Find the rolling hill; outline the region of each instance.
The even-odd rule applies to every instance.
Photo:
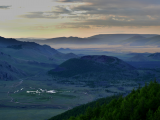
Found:
[[[119,59],[115,57],[100,55],[101,56],[95,55],[91,55],[93,56],[84,56],[80,58],[78,58],[70,59],[66,61],[61,64],[56,68],[52,70],[48,73],[53,74],[60,76],[67,77],[71,77],[80,74],[94,72],[111,72],[115,71],[130,70],[134,70],[135,68]]]
[[[101,82],[106,81],[112,81],[128,79],[135,79],[138,75],[136,68],[115,57],[102,55],[87,55],[89,56],[85,56],[78,58],[70,59],[64,62],[54,69],[51,70],[47,73],[50,75],[58,81],[63,81],[64,84],[65,82],[65,81],[69,83],[73,83],[75,84],[80,82],[84,82],[84,84],[90,84],[98,86]]]

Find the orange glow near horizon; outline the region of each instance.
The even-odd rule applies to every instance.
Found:
[[[139,28],[135,27],[131,28],[127,27],[123,27],[123,29],[120,27],[115,27],[97,28],[88,29],[90,28],[85,29],[83,28],[76,29],[70,28],[64,29],[60,29],[54,30],[56,29],[50,30],[42,30],[46,28],[37,27],[37,29],[42,29],[40,30],[36,30],[32,29],[32,27],[26,30],[24,28],[20,28],[23,30],[18,30],[18,29],[11,31],[13,30],[7,31],[0,31],[2,37],[11,38],[31,38],[29,37],[36,38],[48,38],[65,37],[70,37],[70,36],[74,37],[78,37],[83,38],[93,36],[99,34],[159,34],[160,32],[157,30],[160,30],[160,27],[158,26],[156,27],[152,26],[150,27],[145,27]]]

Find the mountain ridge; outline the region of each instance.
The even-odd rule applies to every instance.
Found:
[[[98,34],[100,35],[96,35],[89,37],[84,38],[76,37],[63,37],[51,38],[43,40],[33,39],[32,41],[42,44],[103,44],[116,45],[124,43],[126,44],[130,44],[132,46],[149,45],[149,44],[153,45],[157,45],[157,40],[160,40],[159,35],[155,34]],[[159,41],[158,44],[160,45]],[[27,38],[26,41],[28,40]]]

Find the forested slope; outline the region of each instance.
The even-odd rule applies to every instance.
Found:
[[[112,96],[104,98],[99,99],[95,101],[82,105],[76,107],[61,114],[53,117],[48,120],[66,120],[70,118],[70,116],[77,116],[81,114],[84,114],[88,107],[89,108],[93,108],[97,106],[95,105],[100,105],[107,104],[113,99],[115,99],[119,97],[119,95],[115,96]]]
[[[65,120],[70,116],[71,117],[67,120],[160,120],[160,83],[159,85],[156,81],[152,82],[152,80],[148,86],[147,83],[144,87],[140,88],[140,87],[136,90],[133,89],[131,93],[125,97],[120,96],[122,97],[112,99],[110,103],[109,101],[109,105],[107,102],[101,102],[101,104],[98,104],[98,101],[93,104],[97,103],[95,104],[97,105],[88,106],[87,108],[83,109],[79,106],[80,110],[79,108],[79,114],[74,114],[74,110],[70,110],[71,112],[72,113],[67,112],[69,113],[68,116],[63,114],[59,115],[59,117],[62,120],[64,119]],[[54,119],[54,116],[53,118],[49,120],[60,120],[60,119]],[[62,117],[64,116],[65,118]]]

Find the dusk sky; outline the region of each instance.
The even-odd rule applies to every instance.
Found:
[[[119,33],[126,34],[136,34],[134,33],[143,34],[160,34],[160,0],[0,0],[0,36],[6,37],[19,38],[28,38],[26,37],[42,38],[67,37],[72,36],[83,37],[87,37],[98,34],[114,34]]]

